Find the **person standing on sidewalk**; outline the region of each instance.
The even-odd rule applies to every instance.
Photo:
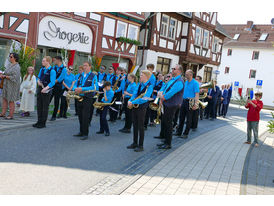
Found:
[[[40,70],[38,77],[37,101],[37,113],[38,119],[37,123],[33,124],[33,127],[39,128],[43,128],[46,127],[46,123],[48,116],[48,111],[50,102],[50,98],[52,94],[52,88],[54,87],[56,80],[56,73],[54,69],[50,66],[52,62],[52,58],[49,56],[45,56],[42,61],[42,66],[43,66]]]
[[[34,74],[34,67],[30,66],[32,67],[28,67],[27,72],[27,73],[24,77],[20,87],[20,92],[22,93],[22,97],[20,103],[20,109],[22,112],[21,117],[30,116],[30,112],[34,111],[35,100],[35,96],[37,84],[36,81],[36,77]]]
[[[194,119],[194,115],[196,111],[199,107],[199,101],[198,103],[200,90],[199,87],[199,83],[194,79],[193,78],[193,71],[191,70],[187,70],[185,74],[187,80],[185,83],[185,87],[183,97],[183,101],[180,112],[179,125],[177,131],[175,135],[181,138],[188,138],[189,131],[192,125],[192,121],[194,121],[193,126],[195,126],[198,124],[194,122],[199,119]],[[186,126],[184,132],[182,137],[181,135],[183,130],[185,119],[187,119]],[[192,107],[189,105],[191,100],[189,99],[193,99],[194,102]]]
[[[255,100],[252,100],[248,99],[245,106],[248,110],[247,117],[247,141],[244,143],[249,144],[251,144],[251,131],[253,130],[254,139],[255,147],[257,147],[259,146],[258,141],[258,133],[260,116],[260,112],[263,107],[263,103],[261,100],[262,96],[262,92],[256,92],[255,95]]]
[[[172,70],[172,74],[173,78],[167,83],[163,91],[158,94],[161,99],[160,100],[160,106],[163,106],[163,112],[164,110],[161,121],[162,121],[161,127],[162,125],[160,137],[161,136],[163,137],[165,141],[161,144],[157,144],[160,150],[161,149],[171,149],[172,136],[173,128],[173,120],[176,110],[181,106],[183,99],[184,88],[184,84],[183,80],[181,76],[183,72],[183,67],[180,65],[176,65]]]
[[[81,64],[78,69],[78,74],[75,75],[75,83],[79,78],[80,76],[83,72],[83,67]],[[78,105],[78,101],[75,97],[75,116],[79,115],[78,114],[78,108],[77,103]]]
[[[152,86],[149,80],[151,76],[151,72],[147,70],[143,70],[141,73],[140,77],[140,81],[139,85],[135,89],[134,93],[128,102],[128,107],[133,107],[133,105],[138,105],[137,108],[132,108],[133,131],[133,142],[131,145],[127,146],[127,149],[134,149],[135,152],[140,152],[144,150],[143,148],[144,136],[144,124],[147,108],[149,104],[149,100],[144,98],[149,98],[150,98],[153,92],[153,84]],[[135,99],[140,96],[142,94],[143,98],[141,98]]]
[[[54,121],[56,120],[56,116],[59,108],[59,105],[63,90],[62,89],[62,83],[65,77],[67,71],[62,62],[62,58],[61,56],[57,56],[56,55],[54,65],[55,63],[54,69],[56,73],[56,76],[55,85],[53,89],[52,95],[50,101],[50,103],[54,96],[54,110],[50,121]]]

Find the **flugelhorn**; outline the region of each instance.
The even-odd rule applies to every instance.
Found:
[[[159,102],[160,98],[158,97],[156,97],[154,101],[149,104],[150,109],[156,111],[158,110],[159,106]]]

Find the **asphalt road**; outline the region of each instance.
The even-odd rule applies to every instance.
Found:
[[[129,165],[144,155],[148,154],[156,149],[156,145],[159,141],[152,137],[159,134],[159,126],[154,128],[149,128],[145,135],[144,152],[139,153],[126,149],[126,146],[132,143],[132,134],[122,134],[117,131],[123,127],[124,121],[119,121],[109,124],[111,133],[109,137],[102,135],[95,135],[99,128],[99,122],[97,117],[94,117],[90,130],[90,139],[82,141],[72,135],[78,132],[79,129],[78,120],[71,120],[56,122],[56,124],[48,124],[47,128],[43,129],[36,129],[29,127],[11,130],[5,132],[1,132],[0,137],[0,194],[80,194],[104,178],[112,174],[118,174],[122,172],[125,166]],[[203,120],[199,122],[200,126],[197,132],[204,132],[229,123],[221,119],[214,121]],[[229,113],[237,124],[238,118],[246,116],[246,111],[231,108]]]

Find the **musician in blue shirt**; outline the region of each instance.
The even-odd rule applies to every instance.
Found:
[[[123,103],[123,95],[125,90],[126,90],[129,83],[127,76],[128,76],[127,74],[127,70],[124,68],[122,68],[122,72],[121,73],[122,77],[125,81],[124,90],[123,88],[121,100]],[[121,120],[122,114],[125,110],[124,103],[121,107],[120,105],[120,109],[119,111],[118,118],[116,118]]]
[[[55,66],[52,68],[55,70],[56,74],[55,86],[54,86],[52,94],[50,101],[50,103],[54,96],[54,108],[52,116],[50,121],[54,121],[56,120],[56,116],[59,108],[59,105],[62,94],[62,83],[66,74],[67,71],[62,62],[62,57],[60,56],[56,56],[54,62]]]
[[[46,127],[46,123],[48,116],[48,111],[50,102],[50,98],[52,93],[52,88],[54,87],[56,78],[56,74],[55,70],[49,65],[52,63],[52,58],[49,56],[45,56],[42,61],[42,66],[43,66],[40,70],[38,77],[37,101],[37,113],[38,119],[37,123],[33,124],[33,127],[39,128],[43,128]]]
[[[144,150],[143,148],[144,136],[144,125],[145,115],[147,108],[149,104],[149,98],[151,97],[153,90],[153,86],[150,84],[149,79],[152,75],[150,71],[146,70],[145,70],[141,72],[140,78],[140,82],[136,88],[135,89],[131,98],[129,99],[128,104],[129,107],[133,107],[132,109],[133,131],[133,143],[126,148],[130,149],[134,149],[135,152],[140,152]],[[141,98],[135,99],[141,95],[143,93],[143,97]],[[134,105],[138,108],[134,108],[133,106]]]
[[[108,73],[109,72],[107,75],[106,80],[107,81],[111,82],[112,87],[113,86],[116,80],[116,76],[114,72],[114,69],[111,65],[108,69]]]
[[[109,136],[110,134],[108,123],[106,118],[109,107],[110,106],[104,106],[103,110],[101,111],[100,112],[100,129],[97,133],[96,131],[97,134],[101,134],[105,133],[105,136]],[[111,103],[113,100],[114,95],[114,91],[111,88],[111,83],[109,81],[105,81],[103,87],[104,94],[102,100],[103,103]]]
[[[125,133],[129,133],[131,132],[132,120],[132,110],[127,107],[129,99],[131,98],[133,94],[136,89],[137,86],[135,82],[136,82],[136,77],[133,73],[129,74],[127,80],[128,78],[129,83],[127,87],[124,92],[123,97],[123,106],[125,109],[125,123],[124,128],[119,130],[121,132]]]
[[[193,71],[191,70],[187,70],[185,74],[187,80],[185,83],[185,87],[183,97],[183,101],[180,112],[179,125],[175,135],[182,138],[188,138],[189,131],[191,127],[192,123],[192,121],[198,120],[198,117],[196,120],[194,117],[195,112],[199,107],[199,101],[198,103],[199,97],[199,91],[200,91],[199,87],[199,83],[194,79],[193,78]],[[187,118],[186,126],[184,131],[183,136],[181,136],[182,132],[184,126],[185,118]],[[192,100],[193,104],[194,105],[190,105]]]
[[[116,80],[114,84],[117,82],[117,85],[118,89],[113,88],[115,93],[114,97],[116,100],[116,102],[121,102],[122,95],[125,87],[125,77],[121,75],[123,68],[119,67],[118,67],[116,71]],[[121,104],[114,104],[113,107],[116,110],[110,110],[109,112],[110,116],[110,120],[108,121],[115,122],[117,120],[118,114],[120,110]]]
[[[63,85],[63,92],[61,97],[61,101],[60,112],[59,117],[66,118],[67,118],[66,114],[69,105],[67,105],[66,96],[64,96],[64,92],[71,91],[73,87],[75,82],[75,77],[73,73],[72,75],[73,69],[72,65],[71,67],[70,65],[69,67],[66,74],[64,78]]]
[[[78,101],[78,113],[79,111],[78,117],[80,125],[80,131],[79,133],[74,135],[75,136],[80,137],[81,140],[85,140],[88,138],[89,130],[89,125],[91,120],[90,115],[91,117],[91,112],[94,101],[94,98],[95,92],[88,92],[96,89],[97,80],[97,76],[92,72],[91,71],[91,63],[89,62],[84,62],[83,65],[84,73],[80,75],[77,81],[74,85],[73,90],[74,90],[76,94],[77,94],[84,99],[82,101]]]

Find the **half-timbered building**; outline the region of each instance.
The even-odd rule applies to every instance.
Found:
[[[145,13],[146,19],[144,24],[142,25],[140,33],[140,40],[143,44],[138,51],[138,63],[143,70],[147,64],[152,63],[156,65],[156,71],[168,73],[175,64],[179,64],[183,65],[184,70],[192,69],[194,73],[194,76],[199,75],[203,77],[203,81],[206,82],[212,79],[214,71],[217,70],[221,60],[222,47],[224,39],[227,35],[226,33],[217,20],[217,12],[158,12],[156,13]]]

